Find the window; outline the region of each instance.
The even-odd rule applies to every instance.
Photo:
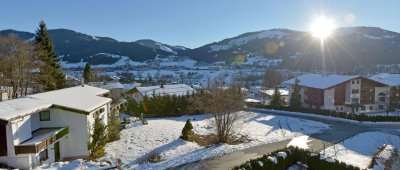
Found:
[[[370,92],[373,92],[373,89],[370,89]]]
[[[358,94],[359,93],[359,89],[352,89],[352,94]]]
[[[356,110],[357,113],[359,110],[357,106],[355,110]]]
[[[43,151],[39,153],[40,162],[43,162],[47,160],[48,158],[48,156],[47,149],[43,150]]]
[[[384,109],[384,105],[379,105],[379,110],[383,110]]]
[[[386,97],[382,97],[384,96],[380,97],[379,96],[379,101],[385,102],[386,101]]]
[[[356,82],[353,80],[352,83],[353,84]]]
[[[373,106],[369,106],[369,110],[373,110]]]
[[[363,111],[365,111],[366,107],[364,106],[362,106],[361,109]]]
[[[357,98],[352,98],[352,103],[359,103],[359,99]]]
[[[50,121],[50,111],[43,111],[39,113],[40,115],[40,121]]]
[[[357,84],[359,84],[359,80],[357,80]]]
[[[106,109],[102,108],[100,109],[100,113],[103,113],[105,110]]]

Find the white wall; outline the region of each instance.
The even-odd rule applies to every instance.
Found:
[[[324,91],[324,104],[323,109],[330,110],[336,110],[336,108],[334,104],[335,91],[334,88],[329,89],[325,90]]]
[[[40,128],[40,122],[39,124],[40,118],[39,113],[35,114],[32,114],[31,117],[31,130],[34,131]]]
[[[14,136],[12,126],[13,126],[12,123],[8,123],[6,126],[7,146],[7,155],[9,156],[1,156],[0,159],[0,163],[3,163],[16,168],[23,169],[30,169],[31,167],[32,162],[31,157],[27,154],[15,155],[14,143],[13,136]]]
[[[12,131],[14,144],[17,145],[31,138],[32,137],[31,132],[31,125],[30,116],[24,116],[26,117],[19,118],[11,122],[12,124]]]
[[[69,127],[69,134],[65,136],[66,140],[63,142],[64,152],[65,156],[67,157],[86,156],[90,154],[87,148],[87,144],[89,136],[87,129],[87,114],[81,114],[64,110],[58,109],[50,109],[50,121],[40,121],[40,127]]]

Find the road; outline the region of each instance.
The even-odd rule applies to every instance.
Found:
[[[390,125],[374,126],[374,127],[362,125],[346,122],[334,120],[329,120],[318,117],[310,117],[299,115],[288,115],[280,113],[272,113],[269,111],[263,111],[257,110],[256,112],[272,114],[298,118],[317,121],[325,123],[331,125],[331,128],[322,131],[322,132],[309,135],[309,140],[308,144],[310,150],[315,151],[321,151],[325,147],[329,146],[336,142],[341,141],[345,139],[353,136],[359,133],[371,131],[383,131],[394,134],[399,134],[400,125],[394,124]],[[241,164],[251,159],[257,158],[274,151],[285,148],[290,141],[291,140],[285,140],[279,142],[261,145],[254,147],[231,153],[221,156],[202,160],[195,162],[172,168],[170,169],[207,170],[207,169],[212,170],[217,169],[215,170],[231,169],[236,166]]]

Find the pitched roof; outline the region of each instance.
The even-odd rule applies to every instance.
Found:
[[[163,88],[160,87],[162,86],[154,86],[140,87],[136,87],[139,92],[144,96],[153,96],[153,94],[164,96],[162,95],[173,95],[180,96],[185,95],[189,92],[190,94],[194,92],[194,89],[189,86],[185,84],[174,84],[172,85],[163,85]]]
[[[400,86],[400,74],[385,73],[381,73],[370,77],[370,79],[374,80],[381,83],[385,84],[389,86]]]
[[[111,81],[109,82],[88,82],[87,85],[91,86],[105,89],[109,90],[114,89],[123,89],[124,87],[120,82],[116,81]]]
[[[275,90],[273,89],[268,89],[266,90],[259,90],[260,93],[263,93],[268,95],[271,96],[273,95]],[[289,95],[289,90],[285,88],[279,88],[279,90],[280,94],[284,96]]]
[[[102,97],[98,96],[110,92],[107,90],[90,86],[77,86],[75,87],[68,88],[31,95],[20,98],[0,102],[0,119],[6,121],[16,117],[21,116],[27,115],[41,110],[46,109],[54,105],[78,110],[85,112],[90,112],[102,105],[106,103],[111,102],[111,98]]]
[[[354,79],[362,76],[357,75],[331,75],[313,74],[305,74],[296,78],[299,80],[299,85],[309,87],[321,89],[326,89],[335,85]],[[285,84],[295,84],[295,78],[282,82]]]

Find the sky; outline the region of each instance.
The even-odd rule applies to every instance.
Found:
[[[122,41],[133,41],[141,39],[151,39],[171,45],[180,45],[193,48],[239,35],[248,32],[266,30],[276,28],[284,28],[302,31],[309,31],[312,20],[318,16],[323,15],[334,20],[334,24],[338,27],[367,26],[380,27],[391,31],[400,32],[400,1],[396,0],[340,0],[322,1],[300,0],[71,0],[65,1],[43,0],[1,0],[0,5],[0,30],[9,29],[32,32],[38,27],[38,23],[42,20],[46,23],[49,29],[64,28],[91,35],[110,37]]]

